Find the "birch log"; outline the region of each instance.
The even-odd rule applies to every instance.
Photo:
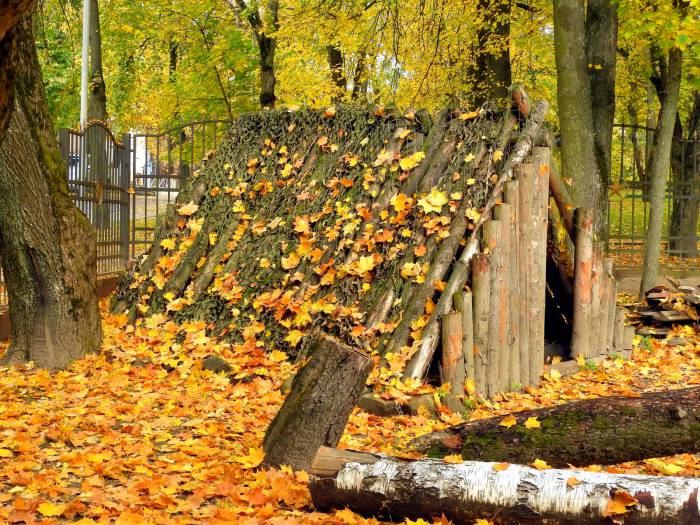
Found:
[[[348,508],[360,514],[388,520],[446,518],[457,524],[472,524],[480,518],[497,524],[540,524],[595,525],[611,522],[609,504],[620,490],[634,497],[637,503],[627,508],[627,512],[613,517],[626,525],[686,525],[700,522],[698,499],[700,480],[692,478],[669,478],[550,469],[541,470],[519,465],[502,465],[486,462],[467,462],[452,464],[430,459],[413,461],[362,453],[321,448],[314,461],[310,489],[313,502],[317,509],[325,510]],[[571,478],[576,479],[572,487]]]

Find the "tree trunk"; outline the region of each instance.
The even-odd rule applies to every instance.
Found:
[[[109,170],[106,150],[107,138],[107,131],[101,126],[93,126],[85,131],[86,150],[89,157],[89,182],[94,183],[93,196],[96,203],[92,210],[92,224],[98,229],[108,228],[110,220],[108,208],[102,200],[106,193],[105,189],[109,183],[108,174]],[[88,101],[88,121],[97,121],[104,122],[107,116],[106,105],[106,88],[102,68],[101,37],[98,0],[90,0],[89,45],[90,63]]]
[[[666,181],[669,170],[674,128],[679,101],[682,66],[682,52],[677,48],[672,48],[668,53],[667,79],[664,83],[664,93],[659,123],[655,137],[656,146],[649,175],[650,183],[650,209],[647,228],[642,279],[640,289],[640,298],[649,289],[657,284],[663,222],[663,215]]]
[[[697,225],[700,202],[700,170],[696,169],[700,161],[700,149],[697,139],[697,128],[700,117],[700,91],[695,91],[694,102],[686,132],[687,142],[681,135],[680,140],[674,140],[672,157],[680,159],[673,171],[673,207],[669,227],[669,249],[683,257],[694,257],[698,255],[698,248]]]
[[[487,101],[496,99],[503,100],[509,97],[508,89],[512,82],[512,78],[510,58],[510,20],[512,4],[512,0],[479,0],[478,6],[479,16],[477,21],[477,38],[476,59],[472,91],[475,95],[474,106],[480,106]]]
[[[573,180],[577,205],[595,209],[595,233],[602,234],[605,228],[607,198],[603,177],[597,164],[591,89],[588,71],[585,6],[581,0],[555,0],[553,4],[555,57],[557,70],[557,94],[562,146],[561,144],[562,175]]]
[[[583,400],[547,408],[516,413],[517,425],[506,427],[502,425],[503,417],[472,421],[417,438],[411,444],[418,450],[434,458],[459,452],[465,460],[506,461],[517,463],[529,463],[539,458],[556,467],[579,466],[594,464],[613,464],[647,458],[700,451],[700,386],[683,389],[643,394],[639,397],[607,397]],[[542,428],[528,429],[523,425],[529,417],[537,418]]]
[[[267,430],[264,438],[265,464],[273,466],[288,465],[297,470],[307,470],[320,446],[337,446],[348,419],[362,392],[372,367],[372,361],[367,355],[350,348],[326,336],[320,336],[315,342],[310,361],[295,375],[289,395]]]
[[[319,511],[347,507],[360,514],[396,521],[406,518],[446,518],[457,524],[472,524],[481,519],[497,524],[537,524],[596,525],[609,522],[630,525],[681,525],[699,522],[698,496],[700,480],[559,470],[539,470],[519,465],[470,462],[451,464],[433,460],[411,461],[362,453],[322,448],[314,461],[310,490],[314,504]]]
[[[3,246],[2,264],[8,290],[12,331],[12,343],[4,359],[5,363],[33,360],[39,367],[62,368],[75,359],[98,350],[101,340],[101,326],[96,294],[96,258],[95,235],[86,218],[74,205],[68,193],[65,166],[57,146],[44,95],[43,86],[33,38],[31,17],[25,17],[16,30],[17,51],[14,66],[17,73],[15,105],[7,135],[0,148],[0,232]]]
[[[14,60],[15,46],[15,33],[14,29],[24,14],[35,6],[34,0],[0,0],[0,143],[2,143],[13,109],[13,93],[14,70],[12,66]]]
[[[333,90],[332,101],[337,102],[342,101],[346,90],[346,79],[344,73],[344,60],[342,52],[338,46],[330,44],[327,48],[328,59]]]
[[[595,151],[602,188],[606,190],[611,174],[611,151],[613,127],[615,112],[615,83],[618,25],[617,2],[610,0],[588,0],[586,16],[586,34],[588,74],[590,86],[592,117]],[[600,202],[602,219],[607,224],[608,198],[605,190]],[[603,231],[608,232],[606,227]]]

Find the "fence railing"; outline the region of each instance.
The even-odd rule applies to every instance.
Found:
[[[160,133],[142,133],[124,134],[119,142],[102,122],[92,122],[82,131],[63,129],[59,131],[60,150],[68,166],[67,178],[70,192],[76,204],[90,220],[96,230],[98,239],[98,274],[103,275],[122,271],[129,260],[146,251],[154,239],[157,220],[175,200],[183,184],[201,165],[208,152],[216,149],[230,121],[226,120],[203,120],[177,126]],[[634,125],[616,124],[613,137],[612,170],[609,197],[609,233],[607,247],[619,267],[641,265],[649,209],[648,194],[649,184],[647,167],[655,130]],[[700,140],[674,139],[671,169],[664,204],[663,265],[668,268],[700,267]],[[0,268],[0,307],[8,302]]]
[[[608,250],[615,259],[618,267],[640,265],[642,258],[650,206],[649,199],[650,180],[648,164],[652,152],[655,129],[634,125],[618,124],[614,127],[611,183],[609,189],[609,225]],[[668,268],[697,267],[700,248],[700,141],[674,138],[671,164],[664,201],[664,222],[662,242],[663,265]]]
[[[131,207],[130,256],[134,257],[145,251],[153,241],[158,217],[174,202],[183,184],[201,165],[208,152],[215,150],[230,121],[224,120],[205,120],[178,126],[157,134],[139,133],[130,135],[131,175]]]

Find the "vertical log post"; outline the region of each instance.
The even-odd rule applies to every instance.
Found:
[[[505,323],[501,324],[501,296],[505,278],[504,269],[504,263],[502,255],[502,229],[500,221],[494,220],[484,223],[483,228],[484,240],[490,256],[490,294],[488,320],[488,343],[486,355],[487,364],[486,371],[486,395],[490,397],[501,391],[500,362],[503,357],[502,353],[505,346]]]
[[[463,332],[462,313],[457,311],[448,313],[442,316],[441,321],[442,339],[442,351],[440,371],[442,384],[450,383],[450,392],[456,395],[464,395],[465,370],[462,345],[463,339]]]
[[[602,353],[601,344],[601,310],[602,266],[600,246],[599,243],[594,243],[592,257],[591,290],[591,317],[587,358]]]
[[[529,279],[531,270],[530,261],[530,241],[532,234],[532,199],[534,179],[534,168],[532,164],[523,164],[515,168],[519,183],[519,230],[518,255],[520,271],[519,276],[519,286],[520,296],[518,304],[520,315],[521,339],[520,346],[520,355],[521,377],[524,386],[532,385],[530,370],[531,353],[529,333]]]
[[[488,367],[488,362],[487,358],[490,299],[490,269],[491,265],[489,256],[483,253],[478,253],[473,260],[472,269],[472,282],[474,349],[474,363],[475,369],[474,373],[475,391],[482,396],[486,397],[486,371]]]
[[[530,315],[529,335],[531,352],[530,375],[530,384],[537,385],[543,370],[544,362],[544,345],[546,290],[546,272],[548,221],[549,191],[549,176],[551,164],[551,149],[539,147],[533,149],[532,160],[534,167],[534,192],[532,198],[533,218],[532,216],[533,234],[530,245],[532,264],[531,280],[532,294],[528,296]]]
[[[473,381],[474,386],[476,386],[475,371],[474,337],[473,314],[473,295],[471,291],[461,291],[454,295],[453,301],[455,308],[461,315],[462,331],[462,348],[465,376]]]
[[[265,455],[264,464],[271,466],[289,465],[296,470],[307,470],[320,446],[337,446],[350,414],[357,402],[372,368],[372,360],[365,354],[346,346],[327,336],[321,335],[314,341],[309,362],[295,375],[289,395],[266,431],[263,444]]]
[[[611,277],[611,295],[609,300],[608,323],[608,328],[606,342],[606,347],[610,353],[614,348],[615,320],[617,305],[617,282],[613,276],[612,268],[610,273]]]
[[[617,306],[615,316],[615,324],[613,344],[613,350],[618,353],[620,353],[624,350],[625,328],[625,318],[624,309]]]
[[[592,210],[584,208],[577,208],[574,213],[575,227],[575,259],[573,321],[571,347],[573,357],[581,356],[585,357],[589,355],[589,336],[591,328],[591,307],[592,251],[593,247],[592,242]]]
[[[606,353],[610,351],[609,339],[609,335],[612,325],[610,321],[610,313],[613,291],[613,285],[612,272],[613,264],[611,258],[605,257],[602,264],[603,285],[601,321],[603,327],[601,339],[603,349]]]
[[[501,256],[503,271],[501,276],[498,301],[499,309],[499,337],[504,341],[499,353],[499,387],[502,392],[510,391],[513,384],[510,367],[513,350],[513,341],[511,335],[512,328],[510,303],[511,293],[510,288],[513,265],[512,232],[512,218],[513,214],[512,205],[505,203],[495,205],[494,216],[500,223],[501,227],[500,237],[501,241]]]
[[[519,246],[519,229],[520,225],[519,206],[519,183],[516,179],[506,183],[504,193],[506,203],[512,207],[510,235],[510,253],[509,282],[510,295],[509,299],[510,311],[510,377],[511,385],[520,385],[524,382],[521,367],[521,311],[519,307],[520,297],[521,262]]]

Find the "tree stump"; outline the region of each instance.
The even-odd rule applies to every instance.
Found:
[[[313,344],[309,361],[296,375],[289,395],[266,431],[263,445],[265,452],[265,465],[272,466],[288,465],[297,470],[308,469],[319,447],[323,445],[333,447],[338,444],[350,414],[362,392],[372,367],[372,361],[367,355],[344,345],[328,336],[320,335]]]

